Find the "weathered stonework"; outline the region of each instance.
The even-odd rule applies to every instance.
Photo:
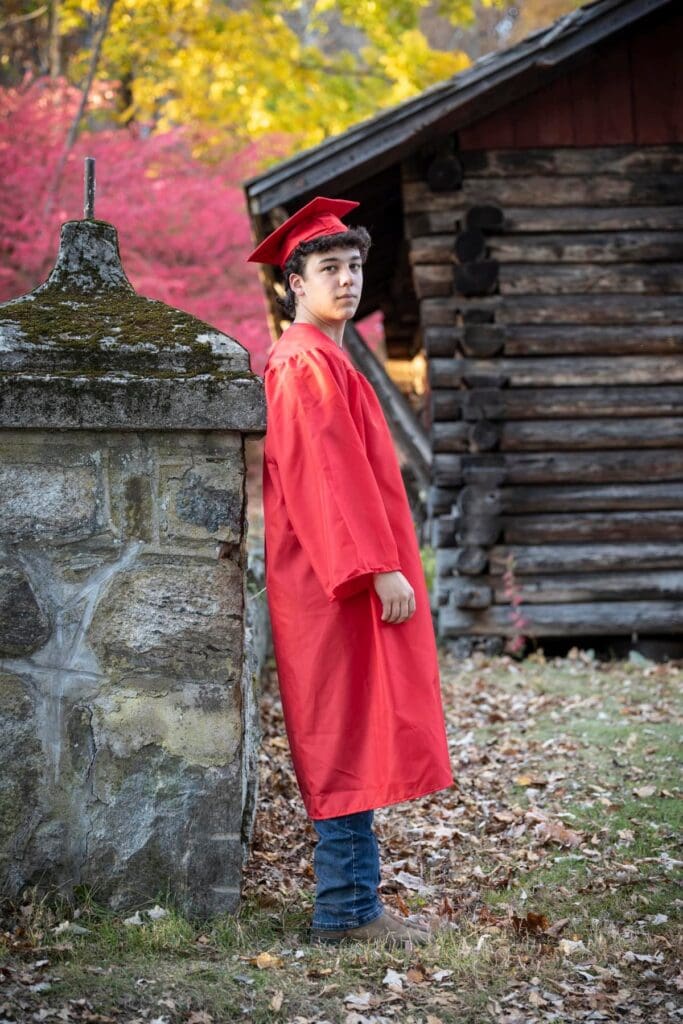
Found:
[[[247,591],[244,441],[266,429],[262,382],[249,369],[248,354],[238,343],[189,315],[135,295],[120,266],[115,230],[108,224],[84,221],[64,224],[60,254],[50,279],[28,296],[0,306],[0,889],[14,896],[27,884],[60,885],[68,895],[81,882],[118,909],[165,897],[191,914],[203,916],[237,907],[244,851],[250,836],[255,798],[257,726],[254,691],[264,652],[262,618]]]

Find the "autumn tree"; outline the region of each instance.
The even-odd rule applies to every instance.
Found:
[[[295,0],[256,0],[244,5],[212,0],[116,0],[103,50],[99,74],[117,84],[118,118],[123,124],[133,119],[161,131],[180,125],[209,127],[211,142],[237,146],[274,132],[290,132],[293,146],[311,145],[390,104],[396,103],[467,66],[469,60],[463,51],[446,51],[430,45],[419,24],[422,13],[430,6],[455,23],[471,21],[473,0],[443,0],[437,5],[421,0]],[[15,12],[0,29],[0,40],[8,53],[21,38],[26,65],[26,37],[31,34],[37,66],[62,66],[72,83],[82,81],[102,8],[102,0],[52,0],[52,4],[12,0]],[[49,62],[50,46],[61,55]],[[488,4],[500,6],[504,0],[486,0]]]

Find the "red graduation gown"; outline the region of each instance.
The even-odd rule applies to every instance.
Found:
[[[275,344],[265,368],[267,420],[263,468],[266,587],[284,716],[296,775],[309,817],[321,819],[368,810],[414,798],[452,785],[441,698],[436,644],[416,533],[392,438],[374,390],[340,346],[313,325],[292,324]],[[401,569],[415,591],[416,613],[401,625],[381,622],[382,604],[372,585],[372,573]]]

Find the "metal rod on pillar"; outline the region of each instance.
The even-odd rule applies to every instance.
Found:
[[[95,158],[86,156],[85,162],[84,193],[84,219],[94,219],[95,185]]]

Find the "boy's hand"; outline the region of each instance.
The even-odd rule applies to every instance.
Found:
[[[392,571],[383,573],[375,573],[373,581],[374,588],[382,603],[383,609],[381,619],[386,622],[399,624],[405,621],[414,614],[416,608],[414,590],[401,571]]]

